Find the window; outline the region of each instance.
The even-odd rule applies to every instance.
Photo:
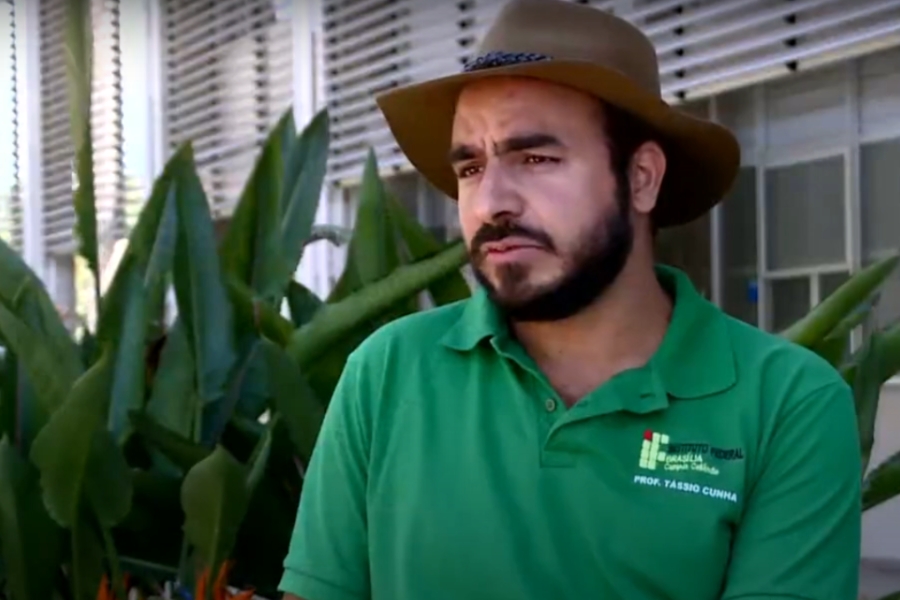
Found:
[[[771,303],[771,315],[768,324],[773,331],[781,331],[803,316],[810,308],[821,300],[821,275],[846,272],[844,157],[830,157],[813,161],[771,168],[765,170],[766,260],[766,277],[770,282],[767,289]]]
[[[900,235],[896,234],[900,213],[900,100],[895,91],[900,83],[900,49],[891,49],[836,66],[800,73],[757,87],[732,92],[715,98],[718,118],[738,135],[744,163],[730,194],[717,210],[718,244],[721,290],[718,300],[728,313],[772,331],[784,330],[845,282],[852,270],[900,249]],[[875,316],[881,326],[900,317],[900,275],[885,285]]]
[[[888,254],[900,250],[900,138],[892,140],[863,144],[860,150],[860,187],[862,199],[862,233],[863,259],[867,264],[876,261]],[[876,310],[877,322],[882,325],[900,318],[900,276],[896,275],[882,289],[882,297]]]
[[[17,94],[15,43],[16,38],[15,25],[15,3],[10,0],[0,0],[0,49],[0,90],[0,138],[6,142],[1,150],[2,154],[0,161],[0,238],[17,250],[22,251],[22,222],[18,166],[19,160],[18,124],[16,106]]]

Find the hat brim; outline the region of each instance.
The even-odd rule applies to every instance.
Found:
[[[537,62],[517,64],[457,74],[389,91],[379,96],[377,102],[398,145],[415,168],[438,189],[453,199],[457,199],[457,180],[448,160],[456,102],[465,84],[490,77],[503,76],[527,77],[567,86],[582,91],[634,115],[660,134],[667,149],[667,170],[655,210],[654,221],[661,228],[681,225],[702,216],[727,194],[734,182],[740,163],[740,147],[732,133],[718,124],[693,117],[671,106],[618,72],[592,63],[569,60],[547,60]]]

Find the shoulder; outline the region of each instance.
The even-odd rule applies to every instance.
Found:
[[[847,426],[855,427],[855,414],[852,389],[837,369],[821,356],[776,334],[767,332],[733,318],[726,316],[732,342],[740,387],[752,392],[763,427],[772,431],[782,429],[802,413],[807,413],[795,421],[803,426],[823,425],[827,421],[851,419]]]
[[[814,392],[820,388],[846,388],[847,384],[838,370],[820,355],[777,334],[770,333],[726,315],[725,318],[728,325],[740,378],[758,381],[762,391],[775,392],[779,390],[795,397]]]
[[[397,353],[411,354],[433,349],[442,338],[461,318],[469,300],[467,299],[439,307],[424,310],[401,317],[382,326],[363,341],[353,353],[357,360],[367,362],[376,357],[383,357],[386,353],[396,357]]]
[[[348,358],[346,370],[351,370],[367,381],[370,389],[377,388],[384,389],[384,385],[404,374],[408,375],[422,369],[426,362],[433,363],[442,338],[460,321],[469,299],[438,307],[419,311],[396,319],[380,327],[361,342]]]

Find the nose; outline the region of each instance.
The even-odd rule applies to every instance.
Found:
[[[489,163],[484,169],[477,184],[467,191],[469,208],[481,222],[489,223],[507,219],[516,219],[521,216],[524,206],[524,202],[516,188],[509,179],[509,174],[504,171],[502,164],[494,163]]]

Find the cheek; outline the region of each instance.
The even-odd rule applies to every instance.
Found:
[[[459,199],[456,204],[457,213],[457,217],[463,239],[467,242],[476,234],[478,230],[483,224],[481,220],[471,208],[471,203],[467,201],[465,195],[461,194]]]

